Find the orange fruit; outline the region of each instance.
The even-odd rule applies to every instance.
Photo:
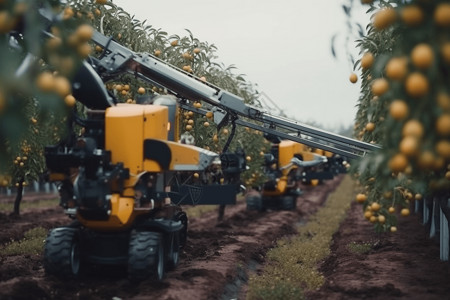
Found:
[[[188,125],[190,124],[186,125],[185,129],[188,131],[191,131],[192,129],[192,125]]]
[[[385,72],[387,77],[393,80],[402,80],[406,75],[408,70],[407,69],[407,59],[404,57],[394,57],[390,59],[385,68]]]
[[[213,141],[216,142],[220,141],[219,140],[217,135],[216,133],[213,137]]]
[[[446,110],[450,110],[450,97],[447,93],[441,92],[439,92],[436,98],[438,106],[445,111]]]
[[[361,203],[365,203],[363,202],[367,200],[367,196],[364,194],[360,193],[356,195],[356,202]]]
[[[398,153],[391,158],[388,163],[388,166],[391,171],[396,173],[397,172],[402,172],[405,170],[409,163],[407,158],[404,154],[400,153]]]
[[[411,135],[409,136],[404,137],[400,143],[399,148],[400,152],[409,157],[410,157],[414,156],[418,154],[419,146],[419,142],[417,138]]]
[[[400,17],[403,22],[407,25],[410,26],[414,26],[418,25],[423,22],[424,18],[424,14],[421,8],[417,5],[407,5],[402,8],[402,9],[400,13]]]
[[[206,117],[210,119],[214,118],[213,117],[213,112],[209,111],[206,113]]]
[[[400,213],[402,216],[406,216],[410,215],[410,210],[407,208],[403,208]]]
[[[161,50],[155,50],[154,53],[155,56],[158,57],[161,55]]]
[[[93,27],[87,24],[82,24],[76,29],[75,33],[77,37],[80,42],[86,42],[90,40],[91,39],[94,32],[94,31]]]
[[[197,108],[201,108],[202,106],[203,105],[199,102],[194,102],[194,107]]]
[[[144,87],[139,87],[137,92],[142,95],[143,93],[144,95],[146,91]]]
[[[405,84],[406,92],[412,97],[417,98],[422,97],[428,93],[429,88],[429,84],[427,79],[422,73],[418,72],[414,72],[409,75],[406,80]]]
[[[409,112],[409,108],[406,102],[402,100],[395,100],[390,104],[389,111],[390,115],[393,119],[398,120],[402,120],[406,118],[408,116]]]
[[[193,125],[194,124],[194,120],[190,119],[189,119],[187,123],[190,125]]]
[[[178,45],[178,40],[174,40],[169,44],[173,47],[174,47]]]
[[[435,126],[436,132],[441,136],[450,136],[450,114],[446,113],[447,114],[442,114],[437,120]]]
[[[194,48],[193,52],[196,54],[200,53],[201,51],[201,49],[199,48]]]
[[[58,95],[64,98],[65,97],[71,93],[71,84],[68,79],[62,76],[58,76],[54,78],[54,88]]]
[[[384,224],[386,220],[386,217],[383,215],[379,215],[378,218],[378,222],[382,224]]]
[[[72,95],[71,94],[67,95],[64,99],[65,103],[68,107],[73,107],[75,105],[76,101],[75,97]]]
[[[36,84],[39,89],[44,92],[49,92],[53,90],[55,85],[54,82],[54,78],[52,74],[50,72],[44,71],[37,76],[36,80]]]
[[[251,161],[251,156],[246,156],[246,160],[249,161]]]
[[[350,82],[355,83],[357,82],[358,78],[356,74],[355,73],[351,73],[349,78]]]
[[[395,208],[391,206],[390,208],[389,206],[388,212],[392,214],[393,213],[395,213]]]
[[[227,135],[229,132],[227,128],[224,128],[223,130],[223,134]]]
[[[86,58],[91,54],[92,50],[92,48],[90,44],[86,42],[84,43],[83,43],[77,47],[77,52],[81,58]]]
[[[384,94],[389,88],[389,84],[387,80],[383,78],[377,78],[379,79],[375,79],[372,83],[371,89],[373,94],[376,96],[380,96]]]
[[[450,64],[450,42],[444,42],[440,48],[441,55],[443,60],[446,64]]]
[[[377,216],[372,215],[369,220],[371,223],[376,223],[378,220]]]
[[[393,233],[397,231],[397,227],[395,226],[391,226],[390,229],[391,232]]]
[[[209,122],[205,121],[203,125],[205,126],[203,127],[209,127],[210,126]]]
[[[420,43],[414,47],[411,53],[411,58],[412,62],[417,68],[424,69],[429,68],[433,62],[434,58],[434,54],[433,50],[429,44],[424,43]]]
[[[360,62],[361,66],[363,69],[367,69],[371,67],[372,66],[374,61],[374,57],[372,53],[370,52],[366,52],[362,57]]]
[[[435,158],[434,153],[428,150],[424,150],[420,155],[417,162],[420,168],[426,170],[430,170],[434,168],[435,162]]]
[[[103,5],[107,3],[107,0],[95,0],[96,4]]]
[[[424,128],[421,122],[415,119],[412,119],[410,120],[404,124],[402,131],[403,136],[413,136],[420,139],[423,136],[424,132]]]
[[[450,141],[448,140],[441,140],[436,143],[435,148],[436,153],[442,157],[443,158],[448,160],[449,158],[450,160]]]
[[[392,8],[384,8],[376,13],[374,16],[373,23],[374,28],[381,30],[386,28],[393,24],[396,20],[397,19],[397,15],[396,11]]]
[[[435,9],[433,18],[435,22],[438,26],[445,27],[449,27],[450,25],[450,3],[440,3]]]
[[[376,127],[374,123],[372,122],[368,122],[370,123],[367,123],[365,128],[368,132],[372,132],[375,128]]]
[[[17,22],[17,19],[12,16],[7,10],[1,10],[0,13],[0,34],[4,34],[10,32],[15,26]]]
[[[372,218],[372,213],[373,212],[367,211],[364,213],[364,217],[368,220],[370,220],[371,216]]]
[[[371,210],[377,212],[375,211],[379,211],[381,207],[381,205],[379,203],[375,202],[374,201],[371,205]]]

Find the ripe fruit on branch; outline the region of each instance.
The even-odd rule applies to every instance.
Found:
[[[360,62],[361,66],[363,69],[367,69],[371,67],[372,66],[374,61],[374,57],[372,53],[370,52],[366,52],[362,57]]]
[[[389,169],[393,172],[395,173],[399,172],[403,172],[405,170],[409,163],[407,158],[404,154],[400,153],[397,153],[389,160],[388,165]]]
[[[450,114],[442,114],[437,120],[435,125],[436,131],[440,136],[445,136],[443,137],[450,136]]]
[[[416,26],[422,23],[424,18],[424,14],[421,8],[417,5],[407,5],[405,6],[404,6],[400,13],[400,17],[401,19],[406,25],[411,26]]]
[[[359,203],[364,203],[366,201],[367,197],[365,194],[361,193],[360,193],[356,195],[356,201]]]
[[[387,91],[389,88],[389,84],[387,80],[383,78],[379,78],[374,80],[371,87],[372,93],[376,96],[380,96],[387,92]]]
[[[402,131],[402,135],[405,136],[413,136],[420,139],[423,136],[424,132],[424,128],[421,122],[415,119],[412,119],[410,120],[404,124]]]
[[[412,97],[417,98],[422,97],[428,93],[429,88],[429,84],[427,79],[422,73],[418,72],[414,72],[409,75],[406,80],[405,84],[406,92]]]
[[[410,215],[410,210],[407,208],[403,208],[400,213],[402,216],[406,216]]]
[[[368,132],[372,132],[375,128],[376,127],[374,123],[372,122],[368,122],[370,123],[367,123],[365,128]]]
[[[397,18],[397,14],[395,10],[392,8],[384,8],[375,14],[373,21],[373,25],[375,28],[379,30],[387,28],[395,22]]]
[[[411,135],[404,137],[400,143],[399,148],[400,152],[409,157],[412,157],[417,155],[418,154],[419,146],[419,142],[417,138]]]
[[[433,62],[434,58],[434,54],[433,50],[429,44],[424,43],[420,43],[414,47],[411,53],[411,59],[413,64],[418,68],[422,69],[426,69],[430,67]]]
[[[438,26],[445,27],[450,27],[450,3],[440,3],[436,8],[434,12],[434,16],[433,17],[435,22]]]
[[[393,80],[402,80],[406,75],[408,70],[407,67],[407,59],[404,57],[395,57],[390,59],[385,68],[385,72],[387,77]]]
[[[358,78],[356,74],[355,73],[351,73],[349,78],[350,82],[355,83],[357,82]]]
[[[138,93],[142,95],[143,93],[144,95],[146,91],[144,87],[139,87],[138,89]]]
[[[408,106],[406,102],[402,100],[395,100],[390,104],[389,111],[389,112],[392,118],[396,120],[401,120],[405,119],[408,115],[409,114],[409,110]]]

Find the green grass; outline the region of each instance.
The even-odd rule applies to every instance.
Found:
[[[329,195],[324,206],[319,209],[315,215],[311,217],[305,225],[298,228],[299,234],[292,238],[282,238],[277,242],[277,246],[268,252],[266,258],[266,265],[261,274],[250,277],[247,299],[304,299],[304,291],[313,290],[321,287],[324,282],[324,278],[317,269],[318,265],[330,254],[330,248],[332,237],[345,217],[355,194],[354,183],[350,177],[346,176],[334,193]]]
[[[348,250],[352,252],[353,253],[361,254],[365,254],[371,251],[374,245],[373,243],[367,242],[352,242],[347,245]]]
[[[59,201],[58,197],[53,199],[49,199],[33,201],[21,201],[20,208],[20,209],[35,208],[57,206],[59,205]],[[13,210],[14,204],[13,202],[7,203],[1,203],[0,201],[0,212],[12,212]]]
[[[48,230],[42,227],[38,227],[28,231],[24,234],[24,238],[19,241],[12,241],[3,246],[0,247],[0,256],[25,255],[31,255],[40,254],[43,252],[44,242],[48,232]]]

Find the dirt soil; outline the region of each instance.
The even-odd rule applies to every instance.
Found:
[[[189,219],[188,241],[181,254],[180,263],[175,270],[168,272],[163,282],[158,284],[146,281],[139,283],[130,282],[122,268],[94,266],[80,279],[66,281],[45,275],[42,265],[42,255],[0,257],[0,299],[192,299],[245,299],[247,275],[260,269],[264,263],[265,254],[281,236],[295,234],[297,225],[305,222],[324,202],[328,194],[338,186],[343,177],[338,177],[314,188],[305,186],[303,195],[299,197],[296,211],[271,211],[263,212],[247,211],[244,202],[226,208],[224,221],[217,223],[217,212],[210,212],[201,217]],[[335,237],[331,256],[322,264],[321,269],[326,278],[326,284],[319,290],[309,294],[307,299],[447,299],[450,291],[448,263],[439,262],[439,245],[428,238],[426,230],[414,216],[402,220],[399,225],[399,232],[394,235],[375,235],[370,225],[363,218],[359,207],[354,206]],[[19,218],[0,213],[0,246],[12,239],[19,240],[25,231],[37,226],[42,226],[48,229],[70,223],[60,208],[52,207],[23,211]],[[348,242],[367,242],[377,245],[367,254],[355,254],[347,249]],[[26,196],[25,201],[34,201],[43,195]]]

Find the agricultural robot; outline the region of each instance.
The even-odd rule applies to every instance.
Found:
[[[266,183],[265,194],[275,199],[281,197],[286,208],[294,207],[298,188],[291,183],[306,168],[313,168],[325,163],[326,156],[304,152],[302,145],[327,151],[349,158],[359,157],[378,147],[319,129],[285,118],[271,115],[260,108],[246,104],[241,98],[174,67],[148,53],[136,53],[96,31],[91,40],[104,50],[98,58],[90,57],[85,60],[72,82],[72,95],[87,108],[85,115],[74,115],[67,121],[70,133],[75,125],[84,128],[82,136],[73,134],[58,144],[46,147],[45,154],[50,180],[59,184],[61,206],[73,220],[72,224],[51,230],[45,242],[44,265],[46,272],[58,276],[77,276],[87,263],[126,265],[130,280],[154,279],[158,281],[163,279],[166,270],[178,265],[180,248],[186,243],[188,221],[186,213],[181,209],[180,204],[234,204],[239,190],[239,175],[245,168],[245,156],[243,152],[224,152],[220,155],[195,146],[181,143],[178,139],[178,107],[205,115],[208,110],[193,106],[194,101],[203,101],[214,113],[214,121],[219,127],[229,123],[254,129],[281,140],[266,159],[269,169],[275,162],[273,180]],[[106,89],[104,83],[126,73],[165,89],[169,95],[155,97],[149,104],[120,104]],[[201,185],[189,184],[189,178],[195,172],[204,172],[220,167],[223,180],[213,180]],[[53,22],[55,18],[43,12],[44,17]],[[261,203],[251,205],[261,208]]]

